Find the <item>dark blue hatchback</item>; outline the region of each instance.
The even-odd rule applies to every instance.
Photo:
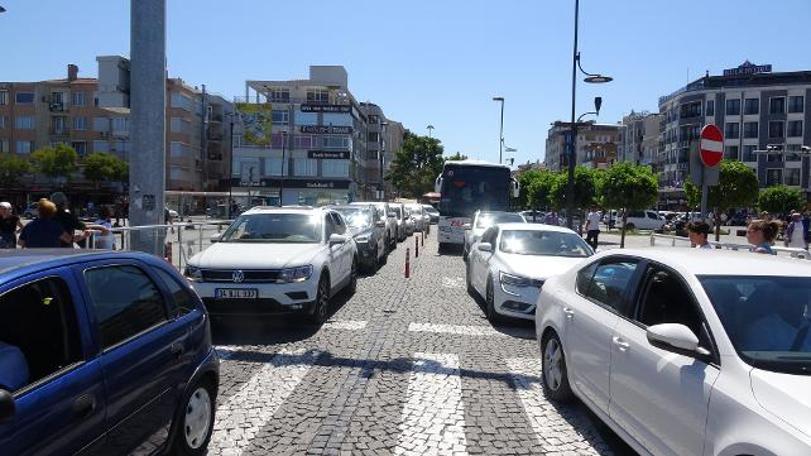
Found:
[[[0,251],[0,455],[44,454],[151,454],[155,453],[204,454],[212,433],[219,376],[219,362],[211,343],[209,320],[202,302],[183,277],[163,260],[135,252],[93,252],[73,250],[34,250]]]

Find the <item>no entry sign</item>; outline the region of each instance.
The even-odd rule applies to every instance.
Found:
[[[715,124],[708,124],[703,127],[701,131],[700,138],[699,156],[703,164],[708,167],[714,167],[719,164],[723,157],[723,135],[720,129]]]

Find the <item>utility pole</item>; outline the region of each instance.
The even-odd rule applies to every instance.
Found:
[[[504,137],[503,133],[504,119],[504,105],[505,101],[504,97],[493,97],[493,101],[499,101],[501,105],[500,116],[500,124],[499,147],[499,164],[502,164],[503,160],[503,155]]]
[[[208,187],[208,127],[209,123],[208,110],[208,104],[206,88],[205,84],[202,84],[202,89],[201,106],[202,110],[201,119],[201,131],[200,144],[201,150],[200,154],[201,172],[201,191],[207,191]]]
[[[279,207],[283,206],[283,194],[285,182],[285,172],[287,167],[286,158],[286,154],[287,132],[282,130],[282,147],[282,164],[280,184],[279,197]]]
[[[164,224],[166,176],[166,117],[166,0],[131,0],[131,30],[130,139],[133,151],[138,151],[130,155],[129,179],[130,219],[131,226]],[[131,248],[163,257],[164,233],[157,230],[137,230],[132,233]]]

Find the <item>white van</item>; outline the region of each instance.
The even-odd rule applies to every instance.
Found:
[[[656,212],[652,210],[645,210],[643,211],[631,211],[628,215],[626,222],[625,221],[627,229],[631,230],[636,229],[661,231],[666,222],[665,219]],[[618,226],[623,227],[621,217],[617,222]]]

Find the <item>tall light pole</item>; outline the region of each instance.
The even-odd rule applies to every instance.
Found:
[[[282,164],[280,184],[279,197],[279,207],[283,207],[283,194],[285,182],[286,155],[287,131],[283,130],[282,132]]]
[[[503,159],[503,154],[504,138],[503,134],[504,118],[504,104],[505,100],[504,97],[492,97],[493,101],[498,101],[501,105],[500,123],[499,146],[499,164],[501,164]]]
[[[384,172],[384,160],[385,156],[386,144],[385,140],[383,139],[387,129],[388,125],[388,121],[382,121],[381,124],[381,134],[379,139],[382,147],[379,147],[380,180],[380,185],[379,189],[380,193],[380,201],[385,201],[385,195]]]
[[[576,104],[576,86],[578,70],[587,76],[584,81],[590,83],[603,83],[610,82],[613,78],[606,76],[585,72],[580,65],[580,55],[578,51],[578,30],[579,8],[579,0],[575,0],[574,27],[574,40],[573,53],[572,76],[571,119],[569,149],[568,158],[568,174],[566,198],[567,216],[567,227],[571,229],[573,227],[574,201],[574,178],[576,163],[576,158],[577,124],[575,116]]]
[[[234,149],[234,117],[239,114],[235,111],[223,114],[230,119],[229,125],[230,125],[229,161],[228,168],[228,183],[229,191],[228,189],[227,214],[228,219],[231,220],[234,214],[232,214],[233,196],[233,171]]]
[[[428,132],[429,139],[430,138],[432,137],[432,133],[434,129],[434,126],[429,124],[426,128],[427,128]]]

